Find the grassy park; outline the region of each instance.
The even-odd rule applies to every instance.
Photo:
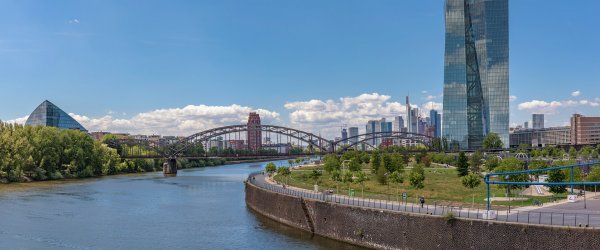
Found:
[[[508,155],[503,159],[495,155],[478,152],[469,154],[461,153],[432,153],[426,152],[410,153],[400,148],[394,149],[381,149],[369,152],[348,152],[341,155],[326,155],[319,164],[310,164],[299,168],[273,169],[273,173],[280,172],[273,177],[277,181],[292,186],[313,190],[315,184],[319,185],[319,191],[332,190],[339,194],[348,195],[353,191],[355,197],[390,200],[402,200],[402,193],[406,192],[408,202],[414,202],[423,195],[429,205],[435,203],[444,205],[486,207],[487,187],[483,181],[485,173],[518,171],[526,169],[537,169],[574,164],[576,159],[583,157],[597,157],[600,148],[585,148],[579,151],[569,150],[568,155],[574,160],[565,160],[558,157],[568,154],[563,150],[552,148],[540,149],[529,153],[533,156],[528,163]],[[568,189],[564,186],[555,186],[550,189],[550,196],[534,196],[522,191],[526,186],[510,186],[510,196],[519,200],[492,200],[492,206],[500,208],[509,206],[529,206],[537,202],[545,203],[566,199]],[[511,175],[510,181],[527,182],[541,175],[548,176],[550,182],[566,182],[570,175],[567,169],[536,173],[538,175]],[[577,169],[575,181],[600,181],[600,168],[593,168],[587,172]],[[491,185],[491,198],[506,197],[507,186],[499,185]],[[587,186],[586,190],[594,192],[595,188]]]
[[[331,180],[331,174],[325,172],[317,181],[319,185],[319,190],[331,189],[341,194],[348,195],[349,189],[353,189],[356,197],[362,197],[375,199],[402,200],[402,192],[406,192],[409,202],[415,202],[416,198],[422,196],[426,197],[428,203],[436,202],[443,205],[471,205],[474,197],[475,207],[482,207],[486,204],[487,192],[486,187],[483,183],[475,188],[471,189],[463,186],[460,179],[456,173],[456,169],[446,168],[425,168],[425,173],[424,188],[420,189],[413,187],[406,181],[396,184],[392,183],[388,183],[384,185],[379,184],[375,178],[370,178],[361,185],[357,183],[342,183]],[[314,169],[321,170],[323,167],[307,167],[295,170],[292,170],[290,175],[286,177],[279,175],[274,177],[275,180],[288,185],[302,188],[312,190],[315,183],[314,179],[310,175]],[[523,196],[529,200],[523,201],[497,201],[492,203],[495,205],[508,206],[509,204],[513,206],[522,206],[531,205],[534,199],[544,202],[550,201],[553,197],[533,197]],[[491,195],[497,197],[504,197],[506,190],[497,186],[492,186]],[[556,198],[565,198],[564,194]],[[367,173],[370,171],[366,169],[363,172]]]

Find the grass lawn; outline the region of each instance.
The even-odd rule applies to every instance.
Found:
[[[408,176],[410,169],[405,169],[405,174],[404,183],[398,184],[389,183],[388,185],[380,185],[376,180],[375,176],[370,174],[370,170],[364,167],[363,172],[369,175],[369,180],[364,183],[364,197],[369,198],[395,200],[400,199],[402,192],[406,192],[408,197],[408,202],[415,202],[417,197],[424,196],[428,204],[432,204],[436,202],[443,205],[466,206],[471,206],[474,197],[476,207],[484,208],[486,204],[487,192],[486,185],[482,182],[479,186],[472,190],[463,186],[459,177],[455,169],[437,168],[425,168],[425,184],[423,189],[415,189],[409,185]],[[297,170],[292,170],[292,174],[287,179],[281,175],[274,178],[278,181],[289,185],[312,190],[315,183],[309,176],[313,168],[304,168]],[[348,189],[355,189],[355,196],[361,197],[361,185],[354,183],[350,184],[346,183],[337,183],[331,180],[329,174],[323,171],[323,175],[318,181],[320,190],[329,189],[338,190],[338,193],[348,195]],[[524,206],[531,205],[535,199],[545,203],[550,201],[553,197],[533,197],[523,196],[529,200],[523,201],[492,202],[494,209],[510,205],[513,206]],[[505,197],[505,189],[497,186],[491,186],[491,197]],[[520,193],[520,190],[513,190],[512,193]],[[567,197],[564,194],[561,198]]]

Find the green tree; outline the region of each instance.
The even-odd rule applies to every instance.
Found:
[[[456,165],[456,167],[458,174],[459,177],[465,176],[468,174],[469,168],[468,159],[464,152],[460,152],[459,155]]]
[[[591,146],[587,145],[581,149],[581,154],[582,158],[586,159],[590,159],[591,155],[592,155],[592,151],[594,151],[594,150]]]
[[[284,177],[286,181],[286,186],[288,183],[288,178],[291,173],[290,168],[288,167],[284,167],[282,166],[277,168],[277,174],[282,176]]]
[[[326,172],[331,173],[336,170],[338,170],[338,172],[341,168],[341,166],[337,156],[333,155],[327,155],[324,159],[324,168]]]
[[[547,161],[541,160],[534,160],[530,162],[528,168],[530,170],[535,170],[542,169],[550,167],[550,165]],[[542,173],[540,172],[534,172],[530,174],[533,175],[537,177]]]
[[[552,170],[548,172],[548,177],[547,181],[550,182],[563,182],[566,180],[566,176],[564,172],[560,170]],[[550,192],[557,194],[565,193],[566,191],[566,186],[558,185],[553,185],[549,186]]]
[[[485,149],[497,149],[502,148],[505,146],[504,145],[498,134],[494,133],[490,133],[484,138],[483,143],[484,150]]]
[[[347,188],[349,192],[350,190],[350,185],[353,181],[353,176],[351,172],[347,171],[346,171],[342,174],[341,179],[342,183],[343,183],[347,184]]]
[[[362,171],[358,172],[355,179],[353,180],[361,186],[361,197],[365,198],[364,197],[364,182],[368,180],[369,179],[367,175],[363,172]]]
[[[524,170],[523,166],[523,162],[513,157],[508,157],[510,158],[503,159],[500,164],[494,171],[500,173],[505,172],[511,172],[520,171]],[[498,177],[503,179],[499,181],[523,182],[528,182],[528,174],[517,174],[515,175],[508,175]],[[524,187],[521,185],[516,186],[514,185],[499,185],[503,188],[507,188],[508,195],[512,189],[520,189]]]
[[[322,172],[316,169],[313,169],[310,175],[310,178],[314,181],[315,185],[317,185],[319,180],[322,175]]]
[[[569,153],[569,159],[577,159],[577,155],[578,155],[577,151],[574,147],[570,147],[569,151],[568,155]]]
[[[361,165],[360,165],[358,157],[354,158],[352,158],[349,163],[349,170],[353,172],[358,172],[362,170]]]
[[[587,177],[587,181],[594,182],[600,182],[600,166],[595,166],[597,167],[593,167]]]
[[[491,156],[490,158],[486,160],[485,166],[488,171],[489,172],[495,171],[493,170],[498,167],[500,163],[500,159],[496,156]]]
[[[409,182],[411,186],[417,189],[421,189],[424,188],[425,173],[423,168],[420,164],[416,164],[411,170],[409,174]]]
[[[405,162],[403,157],[402,154],[398,153],[394,153],[393,155],[392,153],[392,161],[395,169],[403,171],[403,170],[405,167]]]
[[[336,193],[339,193],[339,182],[343,181],[342,180],[342,176],[340,171],[336,169],[330,172],[330,178],[336,185]]]
[[[289,159],[288,162],[288,164],[290,167],[293,166],[295,161],[291,159]]]
[[[387,177],[386,172],[387,174],[385,167],[382,165],[380,165],[376,172],[377,182],[382,185],[385,185],[387,182]]]
[[[482,163],[483,157],[483,155],[481,151],[475,151],[471,156],[469,160],[469,165],[471,172],[476,173],[480,173],[480,168]]]
[[[428,168],[429,167],[431,166],[431,157],[429,155],[425,155],[423,156],[422,156],[420,161],[424,166]]]
[[[275,164],[276,163],[270,162],[266,165],[265,170],[269,175],[272,175],[277,169],[277,168]]]
[[[372,152],[372,154],[370,162],[372,170],[373,173],[377,173],[378,170],[381,165],[381,156],[379,152],[379,151],[376,150]]]
[[[396,196],[398,200],[400,185],[401,184],[404,182],[404,178],[403,174],[399,171],[395,171],[389,175],[389,181],[392,183],[397,185],[397,194]]]
[[[461,181],[463,186],[472,190],[473,190],[482,183],[479,175],[474,173],[471,173],[467,175],[463,177],[462,177]],[[474,199],[475,195],[473,192],[473,201],[472,206],[474,206]]]
[[[392,155],[388,153],[384,154],[383,153],[382,162],[382,163],[387,172],[391,173],[392,172],[396,171],[396,167],[397,167],[394,163]]]

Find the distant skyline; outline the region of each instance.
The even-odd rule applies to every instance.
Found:
[[[427,111],[431,107],[441,111],[443,81],[444,25],[443,1],[191,1],[187,2],[139,1],[0,1],[0,120],[21,122],[46,98],[71,114],[89,130],[182,135],[224,124],[245,122],[249,111],[259,111],[264,123],[283,124],[338,137],[340,128],[344,124],[364,129],[367,120],[405,115],[404,96],[410,94],[412,103]],[[596,12],[600,7],[597,1],[580,1],[576,4],[560,1],[523,0],[510,2],[510,122],[512,126],[531,120],[531,113],[545,113],[547,127],[568,124],[570,115],[576,112],[589,116],[600,116],[600,30],[596,27],[600,20]]]

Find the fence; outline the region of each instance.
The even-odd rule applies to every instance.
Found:
[[[329,194],[322,192],[316,192],[295,188],[287,188],[283,186],[272,184],[264,181],[264,176],[261,171],[250,174],[247,181],[256,186],[267,190],[292,196],[346,205],[412,213],[432,215],[445,216],[451,213],[455,217],[473,219],[485,219],[487,209],[474,209],[452,206],[442,206],[435,204],[419,204],[386,200],[379,200],[367,198],[351,197],[343,195]],[[550,225],[570,227],[600,227],[600,214],[592,214],[536,211],[520,211],[516,209],[511,210],[492,210],[496,215],[492,220],[497,221],[512,222],[528,224],[533,224]]]

